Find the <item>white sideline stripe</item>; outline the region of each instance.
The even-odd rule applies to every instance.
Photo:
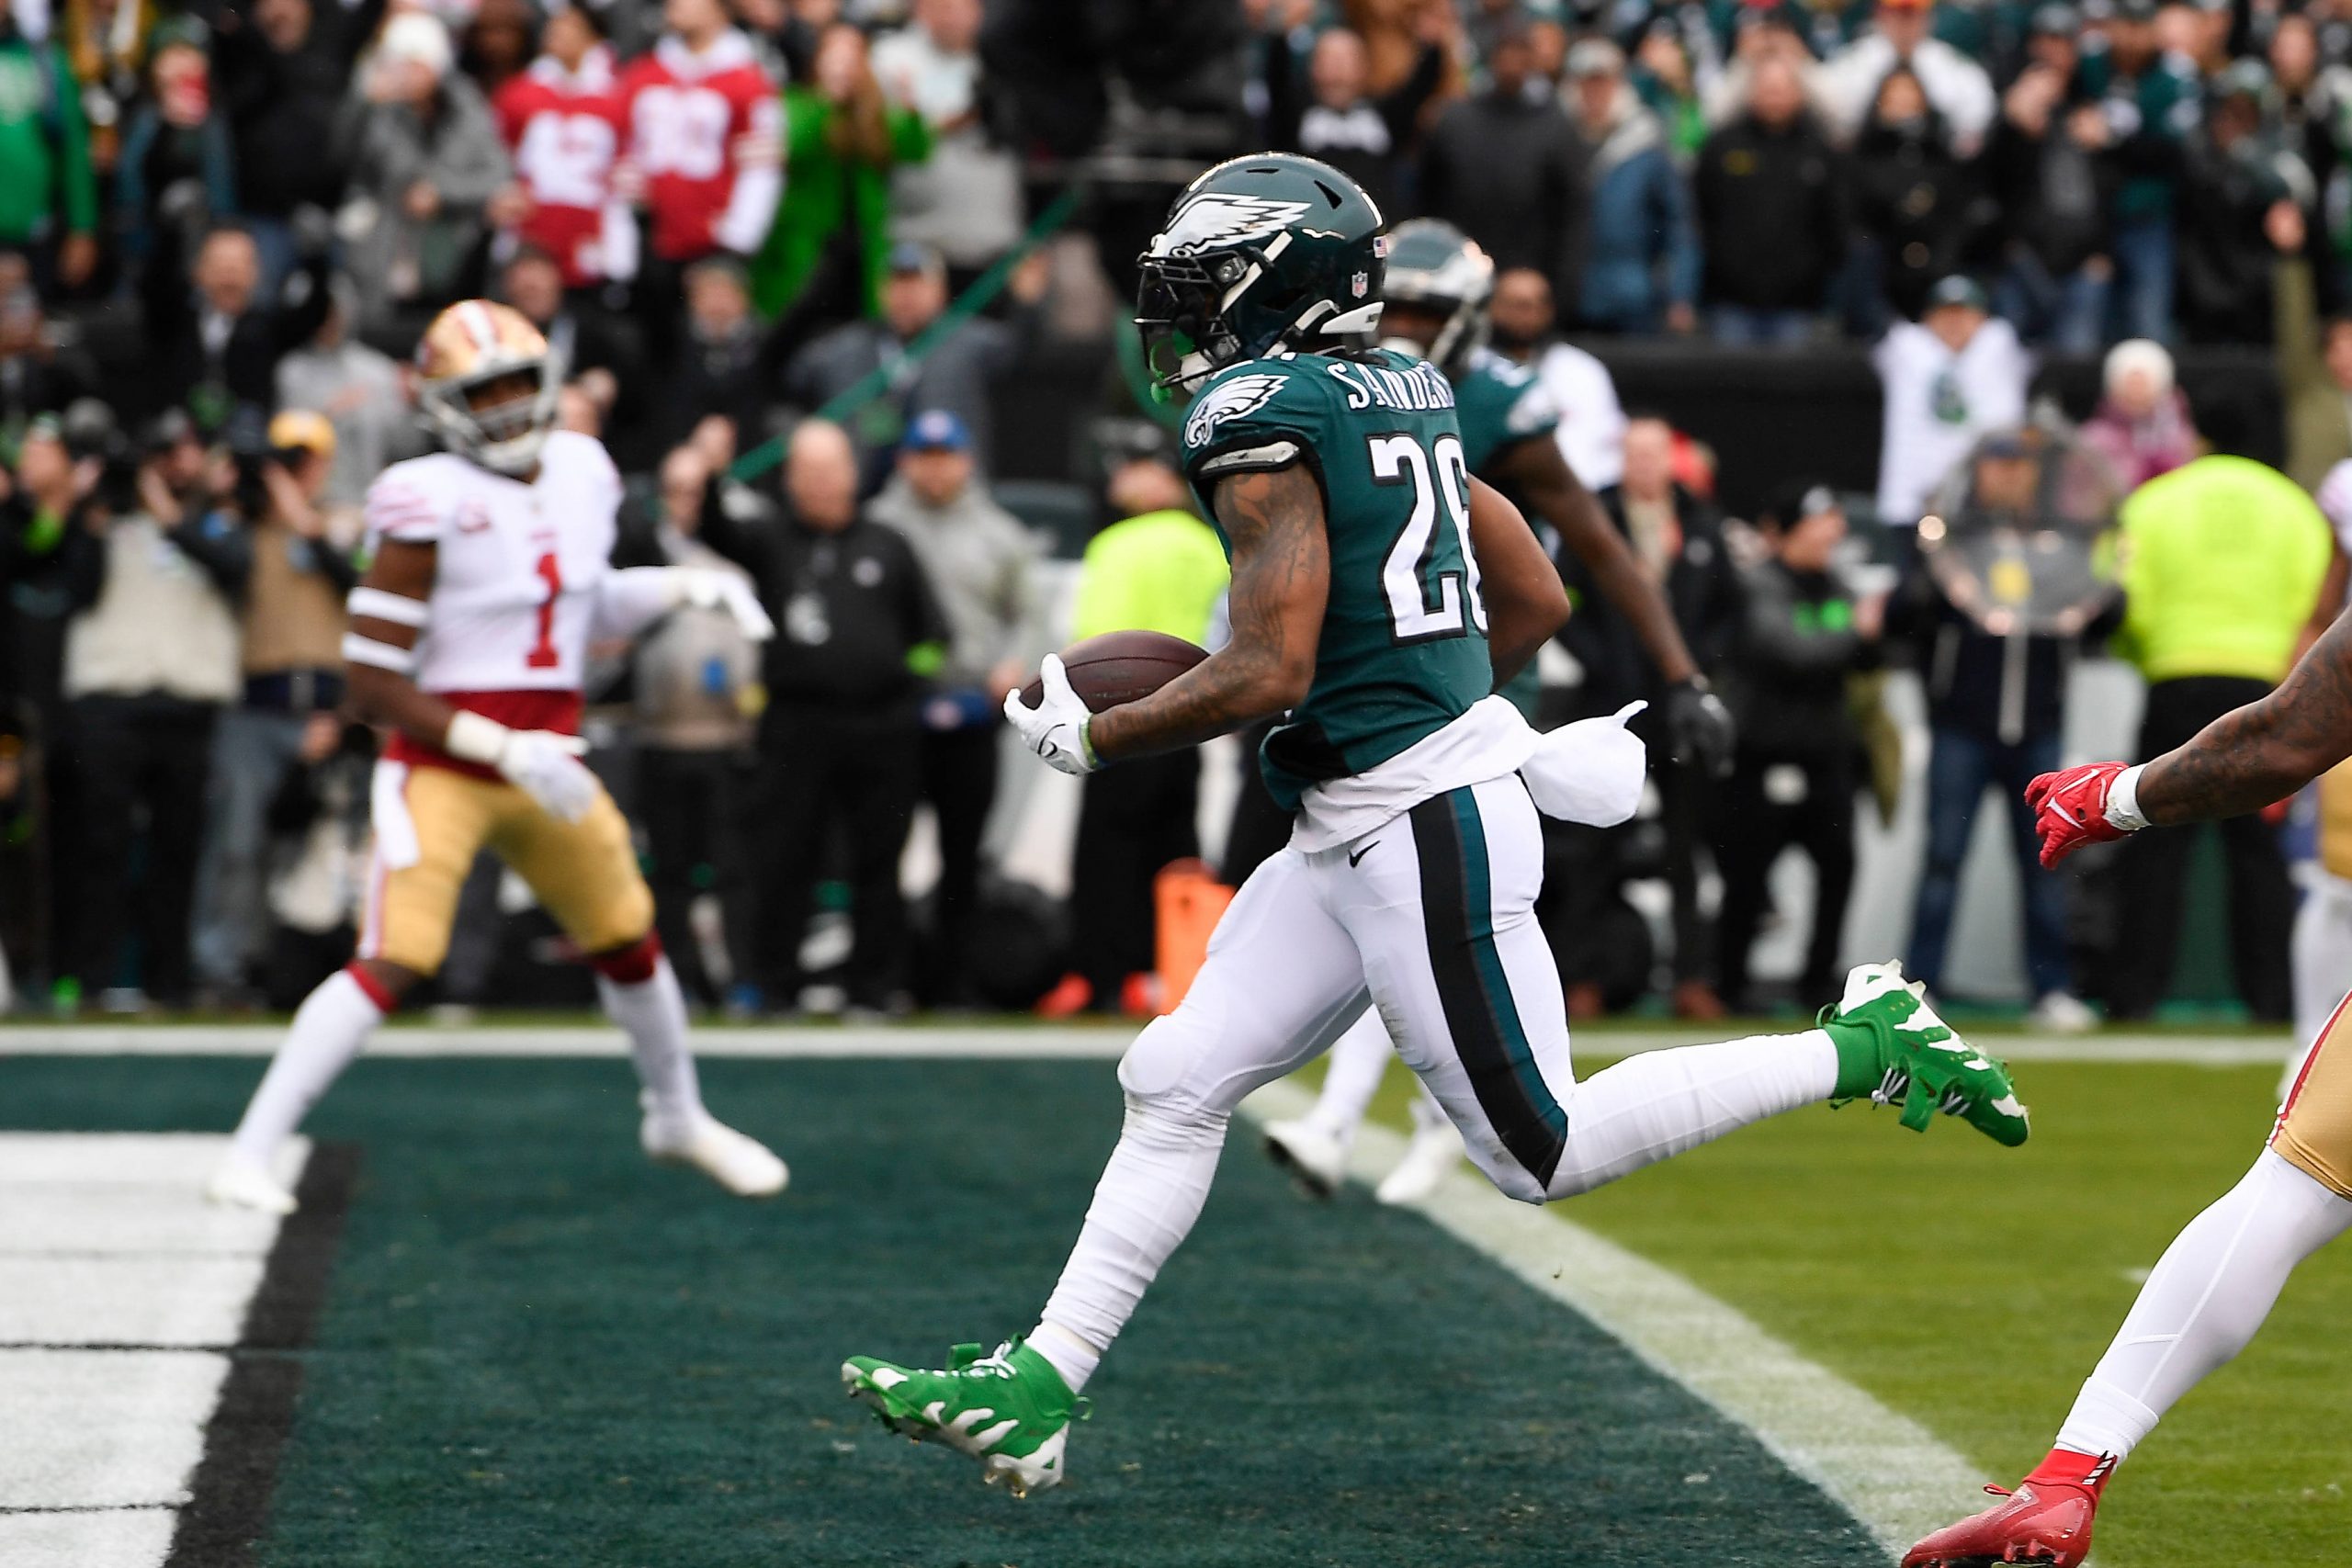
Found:
[[[0,1133],[0,1563],[8,1568],[157,1568],[164,1560],[232,1361],[213,1347],[235,1345],[279,1226],[275,1217],[211,1209],[201,1197],[201,1183],[230,1141],[219,1135]],[[274,1174],[292,1185],[308,1157],[309,1144],[297,1138],[281,1154]]]
[[[695,1032],[692,1044],[700,1057],[763,1059],[973,1059],[1115,1060],[1134,1040],[1137,1027],[1125,1024],[1035,1028],[923,1024],[899,1028],[712,1028]],[[2285,1064],[2293,1048],[2288,1036],[2115,1034],[1984,1036],[1986,1050],[2014,1062],[2171,1064],[2217,1067]],[[0,1058],[10,1055],[268,1056],[284,1038],[282,1023],[235,1025],[91,1026],[18,1024],[0,1026]],[[493,1028],[417,1025],[383,1029],[368,1044],[369,1056],[621,1057],[626,1043],[614,1027],[576,1025]],[[1613,1057],[1727,1038],[1721,1025],[1691,1031],[1580,1030],[1577,1044],[1585,1055]]]
[[[176,1523],[176,1510],[148,1509],[73,1514],[0,1514],[0,1563],[11,1568],[144,1568],[165,1561]]]
[[[0,1442],[0,1508],[126,1508],[182,1506],[189,1500],[188,1483],[202,1450],[203,1424],[216,1404],[230,1367],[226,1356],[206,1352],[14,1349],[0,1351],[0,1387],[5,1387],[9,1425],[42,1436],[39,1443]]]
[[[1540,1292],[1587,1317],[1647,1364],[1747,1430],[1785,1467],[1814,1483],[1862,1524],[1894,1559],[1926,1534],[1974,1509],[1982,1473],[1922,1427],[1792,1348],[1687,1280],[1561,1216],[1504,1197],[1464,1164],[1418,1211]],[[1356,1137],[1349,1172],[1358,1182],[1374,1183],[1403,1156],[1407,1141],[1385,1127],[1367,1123]],[[1260,1122],[1302,1116],[1313,1098],[1294,1082],[1262,1088],[1242,1108]]]

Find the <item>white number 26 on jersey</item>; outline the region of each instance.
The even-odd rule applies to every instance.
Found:
[[[1442,434],[1427,449],[1415,435],[1400,434],[1370,438],[1368,451],[1374,479],[1384,484],[1409,483],[1413,491],[1409,515],[1384,559],[1383,581],[1397,641],[1408,642],[1463,635],[1465,600],[1470,621],[1482,635],[1487,626],[1471,541],[1466,466],[1458,436]],[[1459,548],[1460,566],[1437,570],[1442,550],[1436,515],[1441,496]]]

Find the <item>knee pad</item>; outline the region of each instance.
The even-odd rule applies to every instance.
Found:
[[[1193,1059],[1193,1031],[1183,1024],[1182,1011],[1155,1019],[1145,1027],[1121,1060],[1117,1078],[1131,1101],[1151,1104],[1171,1098]]]

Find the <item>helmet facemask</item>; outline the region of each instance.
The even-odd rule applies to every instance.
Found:
[[[419,407],[424,421],[448,449],[495,471],[514,478],[527,474],[537,464],[547,438],[556,424],[562,380],[556,353],[552,350],[528,355],[491,354],[467,372],[424,382],[419,388]],[[529,392],[477,407],[474,395],[503,379],[533,377],[536,385]]]

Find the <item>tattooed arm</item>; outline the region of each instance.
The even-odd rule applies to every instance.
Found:
[[[2212,722],[2189,742],[2145,765],[2137,786],[2138,809],[2155,826],[2246,815],[2283,799],[2352,753],[2352,615],[2336,620],[2272,693]]]
[[[1231,543],[1233,570],[1228,600],[1232,636],[1227,646],[1150,695],[1095,715],[1086,734],[1092,750],[1104,761],[1166,751],[1204,741],[1298,705],[1310,689],[1329,585],[1329,548],[1321,489],[1312,471],[1295,463],[1277,470],[1242,473],[1219,481],[1214,496],[1215,513]]]

